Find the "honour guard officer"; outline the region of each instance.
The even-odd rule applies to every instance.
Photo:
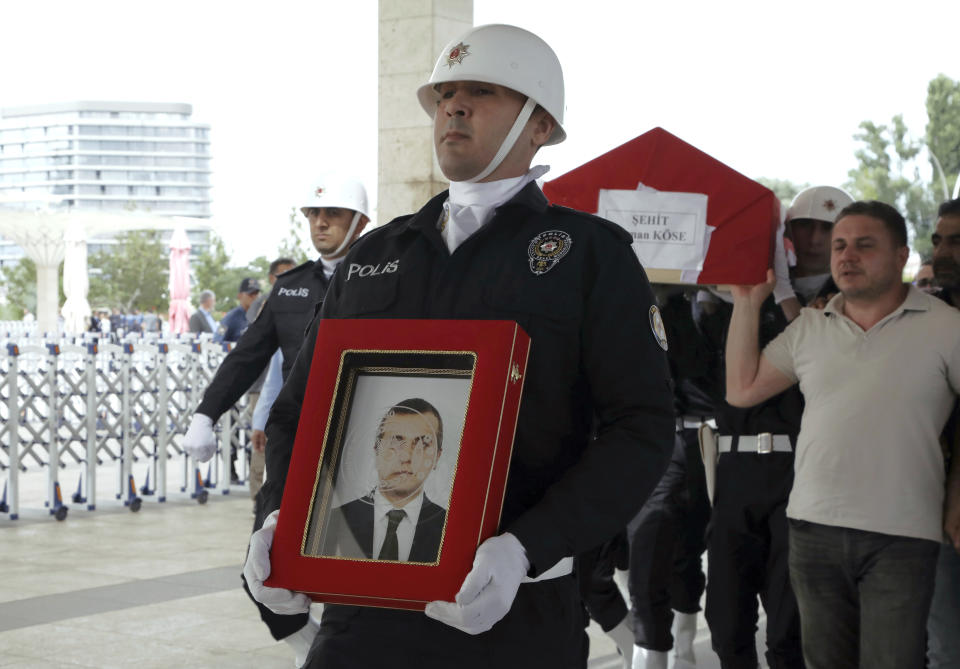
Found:
[[[262,373],[277,349],[283,352],[283,375],[285,379],[303,341],[304,334],[329,284],[335,269],[343,259],[350,245],[359,235],[369,220],[366,191],[360,181],[329,179],[315,183],[302,201],[301,211],[309,222],[312,241],[320,256],[278,276],[263,309],[219,367],[192,419],[183,443],[185,451],[200,461],[209,460],[217,450],[213,424],[240,398]],[[302,617],[295,629],[289,629],[290,620],[277,627],[273,622],[274,616],[266,609],[261,613],[276,639],[287,638],[296,649],[299,637],[293,635],[307,625],[307,615]]]
[[[454,602],[431,602],[425,613],[327,604],[307,665],[329,669],[398,665],[430,668],[586,667],[583,611],[572,569],[573,558],[615,536],[638,510],[666,468],[674,427],[664,325],[627,233],[604,219],[549,205],[535,181],[547,168],[529,166],[539,147],[563,141],[563,80],[559,61],[550,47],[534,34],[510,25],[476,26],[444,49],[428,82],[417,91],[420,103],[434,121],[434,140],[439,165],[452,184],[415,214],[401,217],[365,236],[351,249],[325,297],[321,318],[507,319],[516,321],[531,336],[531,349],[498,535],[484,541]],[[262,510],[271,514],[252,538],[243,576],[255,598],[278,611],[302,614],[310,604],[306,595],[263,586],[270,570],[269,553],[320,320],[314,323],[268,421],[267,481],[260,493]]]
[[[633,666],[639,669],[666,669],[669,649],[674,648],[674,666],[678,669],[693,669],[695,662],[693,647],[701,598],[706,584],[700,557],[706,549],[704,534],[711,513],[698,441],[698,431],[703,422],[712,422],[716,405],[722,397],[718,347],[699,329],[693,311],[699,307],[693,296],[676,287],[660,286],[658,290],[670,344],[668,355],[674,383],[674,404],[677,415],[676,433],[670,465],[648,501],[627,527],[629,542],[629,567],[628,576],[635,647]]]
[[[759,597],[767,616],[766,660],[771,669],[792,669],[804,666],[800,644],[800,622],[796,599],[790,585],[787,562],[787,533],[786,506],[793,482],[794,451],[803,411],[803,398],[796,386],[750,409],[735,408],[724,401],[718,405],[718,459],[713,512],[708,530],[708,569],[706,615],[714,647],[725,669],[756,668],[757,662],[755,637]],[[786,226],[796,252],[797,264],[792,273],[792,289],[777,288],[774,294],[786,299],[794,291],[800,300],[810,301],[829,285],[830,234],[836,214],[854,200],[842,190],[824,185],[805,189],[795,197],[786,214]],[[760,318],[760,346],[767,344],[788,325],[784,312],[768,298]],[[728,323],[730,308],[724,304],[719,311]]]

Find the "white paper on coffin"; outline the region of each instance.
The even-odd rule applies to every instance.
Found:
[[[708,198],[706,194],[657,191],[640,184],[637,190],[621,190],[603,189],[599,190],[598,215],[623,227],[634,238],[633,247],[643,265],[652,268],[684,271],[684,276],[696,276],[702,270],[712,228],[706,224]]]

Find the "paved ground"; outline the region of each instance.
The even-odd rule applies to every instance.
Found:
[[[147,496],[139,513],[132,513],[113,497],[118,484],[108,471],[99,486],[98,510],[91,512],[72,504],[66,521],[57,523],[43,506],[45,483],[42,473],[22,477],[21,514],[16,522],[0,516],[0,668],[168,668],[172,666],[291,669],[292,655],[285,645],[274,642],[239,586],[239,572],[252,520],[251,503],[243,487],[233,486],[230,496],[213,491],[209,503],[201,507],[172,485],[166,503],[160,505]],[[590,669],[619,669],[622,665],[611,640],[594,625],[591,629]],[[720,667],[710,648],[702,618],[697,647],[700,668]],[[76,483],[78,471],[67,469],[62,479]]]

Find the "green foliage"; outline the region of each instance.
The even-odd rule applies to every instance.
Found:
[[[308,249],[307,245],[304,241],[308,226],[296,207],[291,209],[287,236],[282,240],[278,250],[277,257],[285,257],[292,258],[297,266],[312,258],[314,252],[312,248]]]
[[[928,182],[921,176],[919,159],[925,143],[911,136],[901,115],[895,115],[889,125],[878,125],[871,121],[865,121],[860,124],[860,131],[854,136],[863,146],[854,153],[859,165],[848,172],[849,180],[845,186],[857,200],[878,200],[894,206],[903,214],[913,231],[913,247],[922,256],[928,255],[931,248],[930,235],[936,212],[937,202]]]
[[[197,257],[192,264],[194,279],[192,294],[194,305],[199,303],[199,294],[202,290],[209,289],[215,293],[216,299],[213,317],[218,318],[237,305],[236,298],[239,286],[243,278],[249,277],[260,279],[262,289],[267,290],[267,277],[270,260],[263,256],[258,257],[243,267],[231,267],[229,255],[222,239],[211,232],[210,244],[206,252]]]
[[[784,209],[788,207],[796,195],[802,190],[810,186],[807,184],[797,184],[791,181],[784,179],[759,177],[754,180],[773,191],[783,205]]]
[[[88,262],[90,269],[90,287],[88,301],[96,308],[103,306],[118,307],[128,312],[135,308],[145,311],[154,306],[159,313],[166,312],[169,304],[168,286],[169,258],[158,230],[139,230],[121,233],[115,238],[116,243],[111,251],[102,251],[92,255]]]
[[[15,263],[3,265],[0,269],[0,274],[6,293],[7,304],[3,313],[4,319],[19,320],[23,317],[25,309],[36,315],[37,301],[37,275],[35,262],[27,257],[22,257]],[[58,269],[59,303],[62,304],[65,300],[62,283],[63,264],[61,263]]]
[[[879,125],[871,121],[863,121],[854,137],[863,145],[855,153],[859,165],[848,173],[851,180],[845,185],[857,199],[877,199],[897,207],[904,215],[913,231],[913,247],[922,257],[929,257],[932,248],[930,240],[938,204],[950,196],[960,170],[960,83],[941,74],[929,82],[926,103],[928,121],[923,139],[911,136],[900,114],[895,116],[889,125]],[[920,173],[924,159],[933,167],[930,180]]]
[[[12,311],[14,321],[22,318],[25,309],[35,314],[37,303],[36,278],[36,267],[34,261],[24,256],[15,263],[5,264],[0,270],[6,293],[6,300]]]
[[[939,162],[939,167],[934,163],[934,189],[939,200],[948,199],[953,192],[960,170],[960,81],[955,81],[941,74],[929,82],[926,104],[928,123],[926,127],[926,142],[931,152]],[[945,195],[941,178],[941,169],[946,185]],[[931,162],[936,163],[931,156]]]

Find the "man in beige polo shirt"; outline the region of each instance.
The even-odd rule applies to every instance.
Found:
[[[727,401],[736,406],[752,406],[798,382],[806,403],[796,452],[794,485],[786,513],[790,520],[790,576],[800,606],[803,652],[808,669],[880,668],[905,669],[924,666],[925,625],[933,588],[933,576],[942,529],[945,470],[938,437],[960,390],[960,314],[935,298],[902,283],[902,271],[909,253],[904,219],[894,208],[879,202],[855,202],[839,212],[831,238],[831,274],[840,291],[822,311],[804,309],[796,320],[760,353],[756,344],[759,308],[773,287],[772,271],[768,283],[733,288],[735,302],[727,342]],[[955,541],[960,541],[960,529],[949,528]]]

